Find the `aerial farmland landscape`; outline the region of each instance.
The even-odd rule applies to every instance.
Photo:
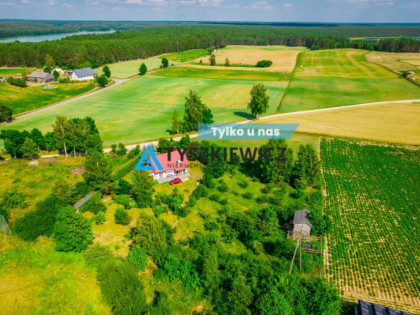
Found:
[[[169,1],[54,1],[32,0],[0,2],[0,314],[357,314],[368,315],[420,314],[420,6],[411,1],[319,1],[316,6],[310,0],[288,2],[215,0]]]

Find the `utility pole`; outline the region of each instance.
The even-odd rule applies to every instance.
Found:
[[[294,253],[291,264],[289,271],[289,275],[292,271],[292,269],[294,262],[298,247],[300,243],[300,242],[299,238],[297,241],[297,245],[296,245]]]

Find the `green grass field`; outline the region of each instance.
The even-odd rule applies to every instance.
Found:
[[[420,182],[419,149],[412,147],[407,148],[331,139],[323,139],[321,143],[321,155],[327,193],[325,213],[331,220],[330,228],[328,232],[326,272],[329,279],[336,284],[345,298],[354,301],[360,298],[387,306],[391,306],[418,314],[420,310],[419,269],[418,241],[420,228],[418,218],[418,213]]]
[[[289,112],[370,102],[411,99],[420,98],[420,89],[396,74],[376,64],[366,61],[365,57],[366,51],[346,49],[304,52],[300,55],[288,89],[279,108],[280,112]]]
[[[32,110],[49,105],[60,102],[87,92],[95,88],[96,83],[84,82],[83,83],[55,84],[51,84],[59,87],[55,89],[42,89],[39,85],[22,88],[14,86],[4,83],[0,83],[0,95],[1,103],[11,108],[14,115]]]
[[[291,75],[289,73],[279,72],[258,71],[234,70],[220,70],[199,68],[185,67],[175,67],[157,71],[151,75],[170,77],[198,78],[217,79],[229,80],[264,81],[287,81]]]
[[[0,76],[18,74],[20,74],[24,72],[26,72],[24,73],[32,71],[35,69],[23,68],[0,68]]]
[[[171,62],[184,62],[207,56],[208,54],[208,50],[206,49],[193,49],[195,50],[191,50],[180,52],[166,54],[159,57],[160,59],[165,58],[166,58]]]
[[[2,314],[55,314],[59,313],[72,314],[113,314],[102,296],[96,278],[96,272],[92,269],[87,268],[80,254],[56,252],[52,241],[42,238],[33,243],[21,241],[14,237],[9,236],[6,242],[0,242],[0,307]]]
[[[161,59],[155,57],[151,57],[153,58],[140,59],[125,61],[114,63],[108,65],[111,71],[111,76],[113,77],[122,79],[131,77],[137,75],[139,72],[140,64],[145,63],[149,71],[151,70],[158,69],[161,64]],[[93,70],[98,74],[101,74],[103,67],[100,67]]]
[[[13,159],[9,161],[5,161],[5,164],[0,165],[0,181],[3,185],[0,185],[0,196],[8,188],[15,188],[24,195],[25,201],[30,205],[24,209],[11,209],[9,212],[10,222],[14,222],[16,218],[22,217],[24,213],[34,210],[36,203],[44,199],[50,194],[52,187],[59,177],[72,184],[84,179],[80,176],[71,175],[71,170],[83,166],[85,159],[81,157],[65,159],[64,157],[57,157],[53,159],[40,159],[38,167],[28,166],[28,160],[17,159]]]
[[[176,109],[182,115],[184,108],[184,98],[188,93],[190,89],[196,90],[205,104],[211,108],[216,123],[224,123],[238,121],[250,117],[247,107],[250,97],[250,91],[255,83],[254,81],[220,80],[184,78],[175,78],[152,76],[147,76],[134,79],[118,87],[82,100],[7,124],[0,125],[0,129],[31,129],[35,127],[40,128],[43,132],[50,130],[56,116],[61,115],[72,117],[81,117],[90,116],[94,118],[106,146],[116,142],[131,143],[159,138],[168,135],[166,131],[171,125],[171,116]],[[273,113],[285,89],[287,82],[265,82],[270,98],[270,107],[267,114]]]

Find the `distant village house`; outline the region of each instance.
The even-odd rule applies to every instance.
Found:
[[[54,76],[49,73],[36,71],[28,74],[28,81],[34,82],[45,83],[50,82],[55,80]]]
[[[96,75],[92,69],[93,68],[84,68],[80,69],[74,69],[71,75],[71,80],[79,81],[92,80],[96,77]]]

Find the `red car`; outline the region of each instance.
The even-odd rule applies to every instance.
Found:
[[[173,185],[181,183],[183,181],[179,178],[176,178],[172,180],[168,183],[171,185]]]

